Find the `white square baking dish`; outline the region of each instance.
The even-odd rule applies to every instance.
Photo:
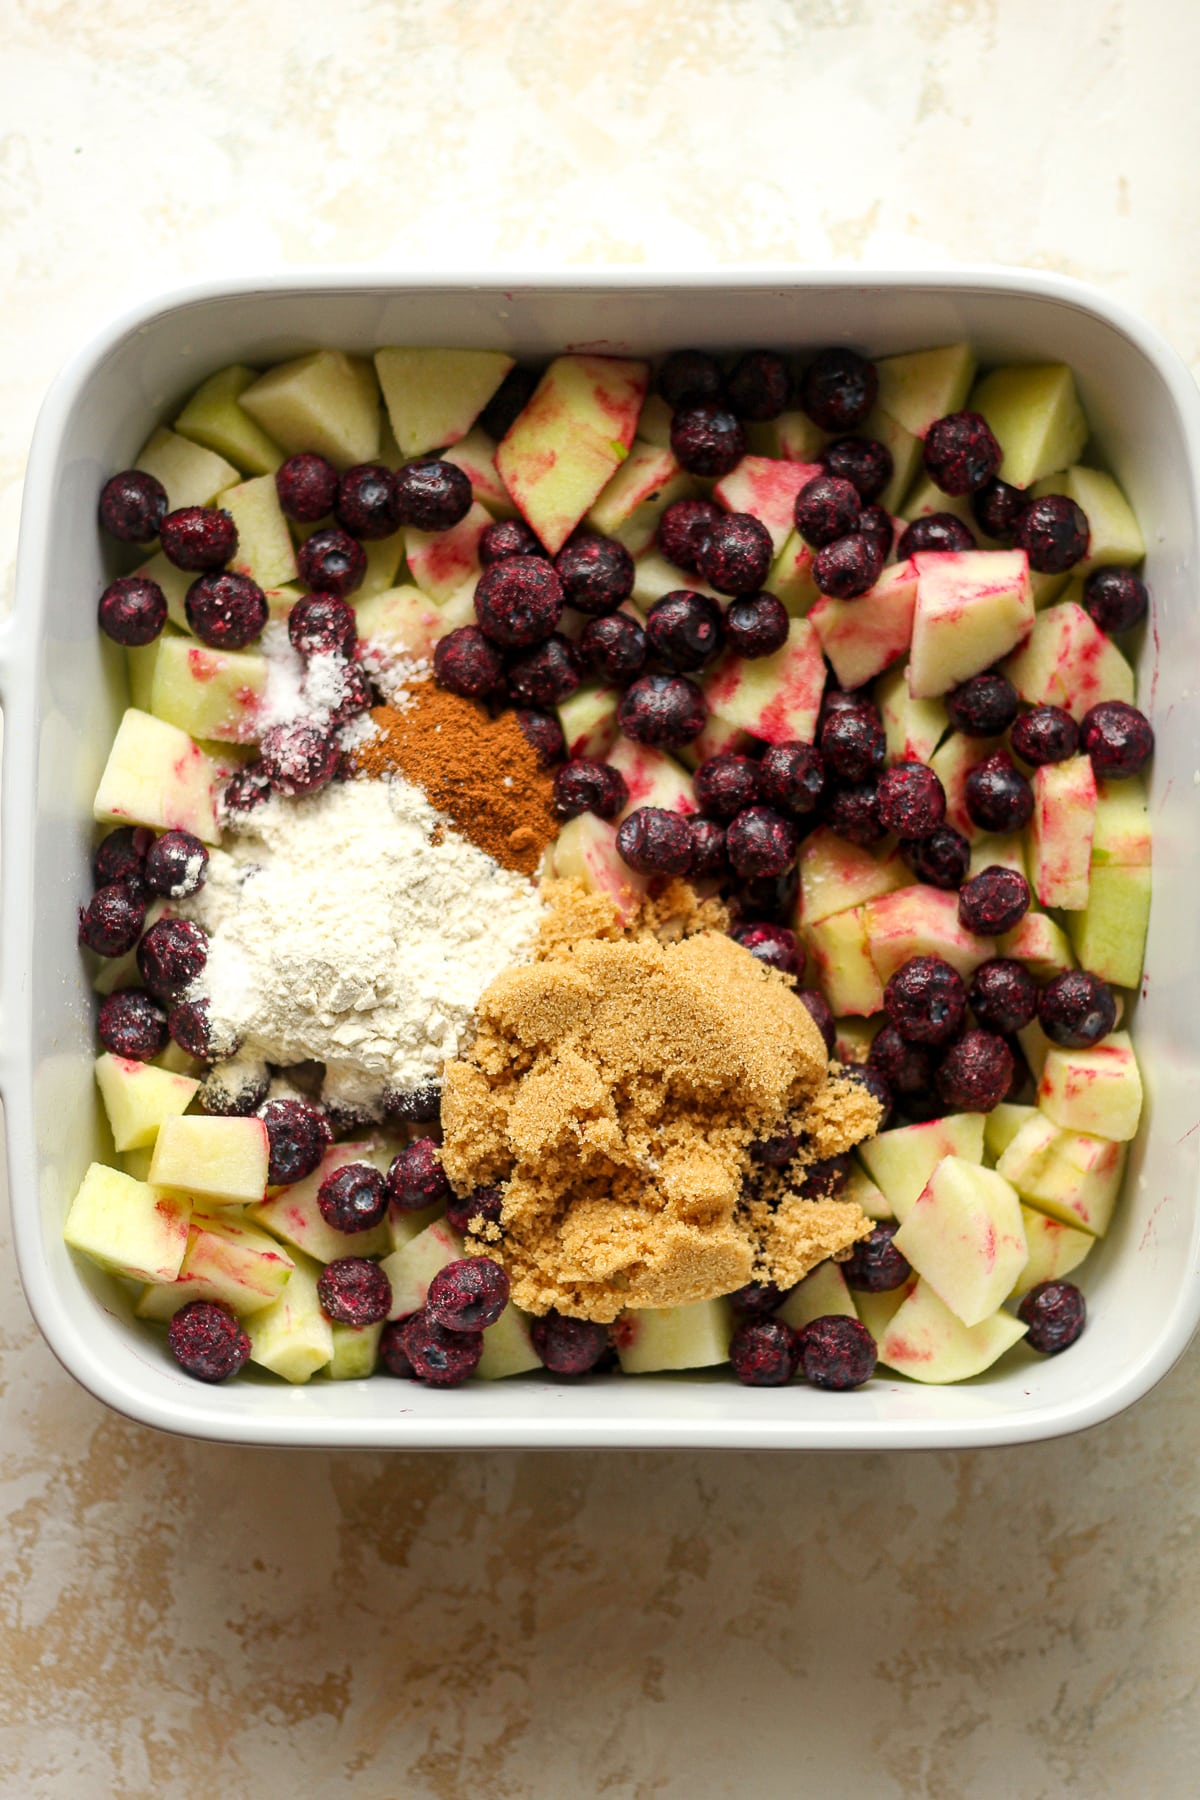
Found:
[[[4,710],[1,1067],[16,1242],[22,1278],[35,1317],[61,1363],[100,1400],[140,1422],[192,1436],[254,1444],[358,1448],[653,1447],[861,1449],[972,1446],[1045,1438],[1100,1422],[1144,1394],[1180,1356],[1200,1320],[1200,906],[1200,716],[1195,697],[1200,674],[1200,398],[1184,365],[1151,330],[1100,295],[1058,277],[1020,272],[964,272],[932,278],[910,273],[440,278],[322,273],[199,286],[154,299],[107,325],[66,365],[44,402],[26,480],[14,614],[0,630],[0,695]],[[1155,883],[1145,986],[1136,1026],[1150,1100],[1116,1225],[1086,1269],[1090,1327],[1068,1355],[1046,1361],[1019,1350],[996,1372],[958,1387],[930,1388],[881,1375],[858,1393],[742,1389],[727,1374],[603,1379],[573,1387],[532,1376],[443,1393],[388,1379],[293,1388],[251,1372],[215,1392],[178,1373],[152,1334],[135,1325],[118,1285],[70,1254],[60,1236],[68,1201],[100,1138],[93,1079],[92,998],[76,945],[77,907],[87,893],[92,797],[123,702],[123,675],[94,626],[104,567],[93,513],[102,479],[129,463],[151,428],[210,371],[236,360],[264,364],[323,344],[365,351],[392,342],[497,347],[536,357],[567,347],[650,354],[680,347],[805,349],[844,341],[880,354],[967,337],[985,360],[1062,359],[1073,366],[1103,454],[1130,495],[1146,535],[1155,621],[1144,648],[1139,692],[1158,733],[1152,795]]]

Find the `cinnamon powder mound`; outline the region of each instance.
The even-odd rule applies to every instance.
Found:
[[[351,768],[356,774],[379,778],[397,772],[421,787],[434,807],[449,818],[457,829],[504,867],[529,876],[536,875],[543,853],[559,831],[552,807],[552,777],[525,736],[514,712],[507,711],[492,719],[483,704],[452,694],[428,680],[409,686],[404,711],[386,704],[370,712],[377,732],[351,753]]]
[[[790,1173],[796,1181],[810,1162],[841,1153],[876,1129],[880,1109],[866,1089],[827,1064],[823,1041],[790,982],[678,905],[622,934],[610,905],[572,883],[551,883],[545,891],[550,910],[534,963],[505,971],[486,991],[477,1010],[478,1034],[469,1054],[446,1064],[443,1081],[443,1164],[456,1191],[497,1184],[504,1194],[500,1233],[480,1233],[473,1247],[505,1264],[516,1304],[537,1315],[551,1310],[608,1323],[626,1308],[667,1307],[730,1292],[753,1279],[791,1286],[826,1256],[844,1254],[871,1226],[856,1204],[832,1200],[807,1201],[773,1183],[767,1200],[748,1150],[753,1140],[792,1129],[803,1145]],[[664,917],[677,934],[663,942]]]

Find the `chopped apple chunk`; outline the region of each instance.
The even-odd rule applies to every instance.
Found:
[[[220,841],[215,806],[216,771],[214,765],[184,730],[132,707],[122,716],[93,804],[94,817],[101,822],[117,824],[138,823],[164,830],[179,829],[190,831],[208,845]]]
[[[1001,1309],[974,1326],[967,1326],[948,1308],[928,1282],[921,1280],[893,1315],[878,1344],[879,1362],[918,1382],[946,1385],[981,1374],[1026,1333],[1028,1327]]]
[[[452,350],[423,347],[409,348],[393,347],[377,350],[374,362],[393,434],[405,458],[457,443],[463,438],[515,363],[506,353],[484,350]]]
[[[894,1240],[895,1246],[956,1316],[968,1327],[979,1325],[1002,1304],[1029,1257],[1017,1192],[999,1173],[950,1155],[941,1160],[908,1212]]]
[[[266,1189],[269,1151],[266,1127],[259,1118],[207,1116],[166,1118],[159,1130],[151,1167],[153,1185],[219,1204],[243,1204],[261,1201]]]
[[[240,405],[288,455],[309,451],[324,455],[340,469],[375,460],[380,446],[380,415],[379,392],[373,368],[368,360],[327,348],[272,368],[243,391]]]
[[[910,692],[917,698],[937,697],[1008,655],[1029,635],[1035,621],[1027,558],[1023,550],[919,552],[913,559],[917,580],[909,676]]]
[[[100,1163],[91,1164],[73,1200],[62,1232],[66,1242],[111,1272],[143,1282],[170,1282],[177,1276],[187,1245],[190,1202]]]
[[[1069,1049],[1054,1045],[1048,1052],[1039,1083],[1037,1101],[1039,1108],[1057,1125],[1068,1131],[1084,1132],[1123,1142],[1135,1137],[1141,1117],[1143,1094],[1140,1070],[1127,1032],[1114,1032],[1091,1049]]]

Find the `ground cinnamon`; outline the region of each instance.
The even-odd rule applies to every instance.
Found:
[[[377,734],[354,749],[351,762],[356,773],[376,778],[398,772],[423,789],[433,806],[446,815],[462,833],[507,869],[534,876],[544,851],[557,834],[558,825],[552,809],[552,777],[525,736],[515,713],[507,710],[493,719],[482,704],[454,695],[428,680],[410,686],[403,710],[385,704],[371,711]]]

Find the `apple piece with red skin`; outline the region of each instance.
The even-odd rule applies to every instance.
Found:
[[[199,1081],[138,1060],[128,1059],[105,1051],[95,1061],[95,1076],[118,1153],[153,1146],[164,1119],[184,1113],[198,1090]]]
[[[189,1195],[212,1206],[254,1203],[263,1200],[267,1183],[269,1145],[265,1123],[256,1117],[198,1116],[165,1118],[156,1139],[150,1173],[152,1185]]]
[[[1034,769],[1031,780],[1034,806],[1028,829],[1030,882],[1042,906],[1079,911],[1087,905],[1096,803],[1096,784],[1090,757],[1081,755]]]
[[[1039,1110],[1024,1124],[997,1161],[997,1169],[1028,1204],[1094,1236],[1103,1236],[1109,1225],[1122,1182],[1128,1145],[1095,1135],[1063,1130]]]
[[[66,1243],[113,1273],[144,1282],[170,1282],[177,1276],[187,1245],[191,1203],[187,1198],[161,1192],[158,1188],[105,1165],[91,1163],[73,1199],[62,1231]]]
[[[1057,975],[1075,968],[1077,964],[1069,939],[1058,923],[1047,914],[1030,910],[1012,930],[996,938],[996,955],[1020,961],[1039,984],[1043,984]]]
[[[946,797],[945,823],[958,831],[973,843],[987,835],[971,818],[966,805],[966,783],[971,771],[980,763],[1004,748],[1003,738],[973,738],[959,731],[952,731],[928,760],[931,768],[941,781]]]
[[[727,1298],[699,1300],[670,1308],[629,1310],[621,1315],[612,1330],[621,1370],[625,1375],[711,1367],[727,1362],[734,1325],[734,1315]]]
[[[730,726],[737,727],[770,744],[814,740],[826,675],[820,640],[808,620],[792,620],[787,641],[775,654],[748,661],[725,652],[708,672],[702,686],[711,714]]]
[[[425,531],[411,526],[404,528],[404,540],[409,572],[416,585],[436,603],[443,604],[460,591],[466,583],[477,581],[482,571],[478,551],[483,533],[493,521],[484,507],[474,502],[465,517],[447,531]]]
[[[843,689],[855,689],[872,680],[908,652],[911,643],[917,590],[916,566],[911,560],[885,568],[876,584],[860,598],[850,602],[823,595],[808,611],[808,620],[817,632],[825,655]]]
[[[448,608],[441,608],[416,586],[403,585],[385,591],[362,603],[356,610],[356,620],[361,643],[367,651],[373,645],[386,654],[407,656],[416,659],[430,658],[446,626]],[[474,623],[473,590],[467,590],[467,616],[458,623]]]
[[[240,1316],[261,1310],[279,1298],[294,1268],[292,1257],[274,1238],[247,1222],[247,1215],[226,1211],[214,1215],[192,1212],[186,1251],[175,1282],[148,1284],[134,1306],[137,1317],[164,1322],[191,1300],[204,1300],[228,1306]]]
[[[798,493],[810,481],[824,472],[816,463],[778,460],[763,456],[745,455],[729,474],[720,479],[713,488],[713,499],[732,513],[748,513],[760,521],[771,535],[773,556],[778,556],[794,529],[795,500]]]
[[[622,543],[635,558],[652,545],[662,513],[677,500],[693,497],[698,491],[698,483],[680,466],[671,449],[636,440],[626,458],[590,508],[584,522],[593,531]]]
[[[1112,1032],[1104,1041],[1088,1049],[1068,1049],[1054,1044],[1048,1052],[1037,1091],[1037,1106],[1060,1128],[1121,1141],[1133,1140],[1138,1128],[1144,1099],[1140,1072],[1128,1032]]]
[[[562,729],[568,759],[586,758],[602,761],[617,741],[619,734],[618,709],[622,695],[620,689],[608,687],[581,687],[558,706],[557,715]]]
[[[174,635],[157,640],[150,686],[150,712],[194,737],[245,744],[255,742],[261,735],[261,724],[268,683],[269,667],[265,656],[255,651],[219,651],[199,645],[194,639]]]
[[[830,1259],[820,1263],[793,1288],[774,1315],[798,1332],[814,1319],[833,1316],[858,1318],[857,1308],[838,1263]]]
[[[888,762],[907,761],[930,762],[938,746],[950,730],[949,716],[943,701],[937,698],[914,699],[909,691],[906,669],[893,669],[879,678],[874,689],[874,697],[883,722],[887,741]]]
[[[857,1147],[861,1162],[890,1205],[896,1218],[904,1221],[938,1165],[948,1156],[973,1164],[982,1164],[984,1149],[984,1114],[961,1113],[882,1132]]]
[[[334,1349],[332,1326],[321,1308],[317,1285],[321,1266],[296,1251],[293,1270],[280,1296],[270,1305],[247,1316],[244,1324],[251,1343],[251,1359],[293,1384],[303,1384],[332,1360]]]
[[[894,1246],[965,1326],[978,1326],[1001,1305],[1029,1258],[1017,1192],[1004,1177],[971,1161],[949,1156],[939,1162],[896,1233]]]
[[[1023,1204],[1021,1210],[1029,1256],[1008,1298],[1018,1302],[1031,1289],[1046,1281],[1061,1281],[1082,1263],[1097,1242],[1092,1236]]]
[[[996,955],[994,939],[975,934],[963,927],[958,918],[958,894],[918,884],[870,901],[865,910],[872,960],[882,982],[886,983],[904,963],[918,956],[938,956],[950,963],[966,981],[980,964]]]
[[[823,919],[913,883],[911,874],[895,848],[876,851],[850,843],[822,825],[802,841],[799,853],[800,894],[795,923],[816,924]]]
[[[907,352],[879,359],[876,364],[879,385],[877,405],[914,436],[922,441],[934,422],[963,408],[975,377],[976,359],[972,346],[963,342],[926,350]]]
[[[132,707],[123,714],[92,804],[95,820],[108,824],[144,824],[160,830],[186,829],[209,845],[220,841],[215,804],[216,770],[211,760],[184,730]]]
[[[377,350],[373,361],[396,443],[405,457],[414,457],[461,441],[515,364],[512,356],[492,350],[419,347],[388,347]]]
[[[517,507],[551,554],[556,554],[626,458],[633,443],[649,379],[649,364],[631,359],[567,354],[551,361],[529,401],[497,448],[496,466]]]
[[[699,811],[691,775],[667,752],[620,736],[604,759],[624,777],[628,790],[628,799],[618,818],[617,823],[638,807],[649,806],[683,814],[695,814]]]
[[[1024,642],[1034,628],[1034,612],[1027,557],[1024,550],[919,552],[913,559],[918,577],[909,672],[910,692],[917,698],[938,697],[999,661]]]
[[[768,575],[767,590],[778,598],[792,617],[802,619],[821,596],[813,575],[814,552],[794,529],[776,556]]]
[[[1016,689],[1020,698],[1031,706],[1056,705],[1070,712],[1078,722],[1100,700],[1119,700],[1133,705],[1135,693],[1134,671],[1114,643],[1097,627],[1083,607],[1071,601],[1064,601],[1038,614],[1027,642],[1003,664],[1003,670]]]
[[[380,1153],[380,1140],[373,1138],[337,1144],[329,1148],[314,1171],[300,1181],[273,1191],[265,1200],[249,1209],[246,1217],[323,1264],[344,1256],[379,1256],[394,1247],[387,1220],[365,1231],[347,1234],[328,1224],[319,1210],[318,1193],[323,1181],[348,1164],[365,1162],[385,1173],[396,1146],[389,1146],[385,1155]]]
[[[455,464],[466,474],[471,483],[474,500],[486,508],[493,519],[510,519],[517,516],[517,510],[496,469],[496,443],[480,426],[476,426],[459,440],[441,452],[441,460]],[[364,546],[369,552],[371,545]]]
[[[880,1012],[883,1002],[882,986],[871,957],[868,940],[866,907],[858,906],[824,917],[818,922],[803,925],[803,942],[817,972],[819,988],[836,1015],[867,1017]]]
[[[624,864],[616,848],[617,828],[589,813],[584,813],[564,824],[553,846],[554,870],[558,879],[578,879],[588,891],[605,894],[614,903],[620,923],[627,924],[633,919],[647,892],[647,880]]]
[[[1000,1309],[976,1325],[967,1327],[942,1301],[928,1282],[920,1280],[892,1317],[877,1344],[879,1362],[917,1382],[946,1385],[982,1374],[1027,1333],[1027,1326]]]

